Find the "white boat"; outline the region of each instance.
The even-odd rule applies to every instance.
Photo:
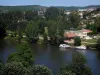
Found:
[[[70,45],[62,44],[60,44],[59,47],[64,48],[70,48]]]
[[[85,49],[83,50],[87,49],[86,46],[78,46],[75,48],[80,49]]]

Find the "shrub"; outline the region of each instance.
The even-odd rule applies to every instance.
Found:
[[[72,72],[72,71],[67,69],[61,68],[56,75],[76,75],[76,74]]]
[[[25,44],[21,45],[18,51],[18,52],[11,54],[8,58],[8,62],[13,62],[11,61],[20,62],[24,65],[24,67],[32,66],[34,62],[34,59],[31,51],[28,44]]]
[[[74,45],[76,46],[80,46],[81,45],[81,41],[80,37],[75,37],[74,40]]]
[[[2,68],[3,66],[3,64],[0,60],[0,73]]]
[[[10,63],[6,63],[5,65],[1,70],[1,74],[0,75],[26,75],[24,74],[28,72],[27,71],[20,62],[12,62]]]
[[[28,75],[53,75],[50,69],[49,70],[46,66],[38,65],[34,65],[34,66],[30,68],[30,74]]]
[[[74,63],[77,64],[75,63],[80,64],[86,64],[87,61],[86,58],[82,53],[76,51],[72,53],[72,63]]]
[[[99,49],[100,49],[100,37],[97,41],[97,43],[96,48]]]
[[[80,54],[82,53],[76,52],[72,55],[72,62],[67,65],[63,68],[61,68],[59,72],[58,71],[57,75],[92,75],[92,73],[90,69],[86,64],[86,57],[85,59],[84,55]]]

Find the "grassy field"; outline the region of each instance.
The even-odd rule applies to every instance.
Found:
[[[82,43],[90,43],[93,44],[91,43],[96,44],[97,40],[95,39],[91,39],[87,40],[82,40]]]

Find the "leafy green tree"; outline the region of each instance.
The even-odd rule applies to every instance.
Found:
[[[27,22],[25,21],[18,21],[17,26],[17,32],[18,36],[18,40],[20,43],[23,36],[23,33],[25,33],[25,29],[27,25]]]
[[[35,65],[31,67],[30,70],[30,74],[28,75],[53,75],[50,69],[49,69],[45,66],[39,65]]]
[[[48,20],[50,21],[47,21],[48,32],[50,37],[53,36],[57,35],[56,34],[57,29],[57,25],[56,21],[52,20]]]
[[[78,13],[72,12],[69,16],[68,21],[70,22],[71,26],[69,27],[74,28],[78,28],[80,23],[80,15],[79,17]]]
[[[46,26],[46,20],[39,20],[37,21],[39,28],[39,34],[42,34],[43,35],[45,31],[44,29]]]
[[[61,69],[60,70],[56,75],[77,75],[70,70],[62,69]]]
[[[30,47],[29,49],[29,45],[25,43],[26,44],[22,44],[18,49],[18,52],[14,53],[11,54],[8,58],[8,62],[13,62],[11,61],[17,62],[21,62],[23,65],[24,66],[26,67],[31,66],[34,64],[34,60]]]
[[[96,24],[90,24],[92,25],[88,25],[87,24],[86,29],[89,29],[93,31],[93,34],[97,34],[97,28]]]
[[[97,43],[96,47],[99,51],[100,47],[100,37],[98,40],[97,38]]]
[[[80,46],[81,45],[81,41],[80,37],[74,37],[74,45],[76,46]]]
[[[85,56],[81,53],[76,51],[77,52],[73,52],[72,55],[72,63],[77,63],[82,64],[86,64],[87,61]]]
[[[4,39],[5,35],[6,37],[6,32],[5,28],[1,28],[0,26],[0,39]]]
[[[58,75],[61,75],[59,74],[63,75],[66,74],[64,75],[71,75],[69,74],[74,75],[92,75],[92,73],[90,69],[86,64],[86,60],[85,56],[81,53],[77,52],[74,52],[72,55],[72,62],[68,64],[63,68],[62,68],[58,71]],[[63,74],[63,73],[64,73],[64,74]]]
[[[95,19],[95,23],[97,27],[97,32],[100,32],[100,17],[98,17]]]
[[[25,19],[27,19],[29,21],[33,20],[37,20],[38,16],[38,12],[36,11],[26,11],[25,14]]]
[[[45,16],[47,20],[57,20],[57,18],[59,15],[59,9],[55,7],[49,7],[45,13]]]
[[[1,72],[2,67],[3,69],[3,64],[0,60],[0,74]]]
[[[33,21],[29,22],[26,28],[26,35],[29,41],[32,42],[32,39],[33,41],[36,37],[37,38],[39,30],[39,27],[37,23]]]
[[[27,72],[26,68],[24,68],[24,66],[19,62],[12,62],[10,63],[6,63],[2,69],[1,70],[0,75],[25,75]]]

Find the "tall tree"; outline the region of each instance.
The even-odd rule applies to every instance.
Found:
[[[38,12],[36,11],[26,11],[25,14],[25,19],[29,21],[32,20],[37,20],[38,16]]]
[[[79,13],[73,12],[69,15],[69,21],[71,25],[70,27],[74,28],[78,28],[80,23],[80,16],[77,14]]]
[[[47,20],[57,20],[57,18],[59,15],[59,9],[58,9],[55,7],[50,7],[50,9],[49,7],[45,13],[45,16]]]

